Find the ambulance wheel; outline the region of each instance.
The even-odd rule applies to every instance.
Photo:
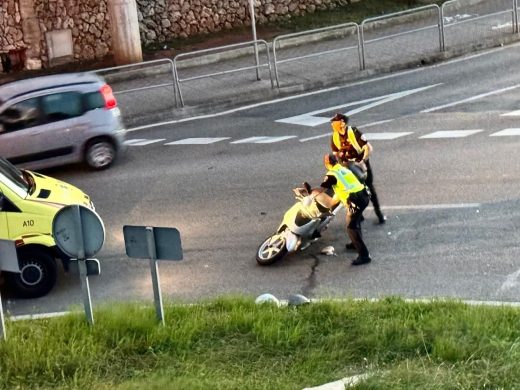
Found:
[[[19,251],[19,265],[21,274],[11,273],[7,275],[7,282],[14,294],[18,297],[26,299],[42,297],[51,291],[56,283],[58,271],[56,261],[50,254],[43,250],[37,250],[32,248]]]

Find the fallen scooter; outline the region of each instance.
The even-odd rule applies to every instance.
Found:
[[[333,193],[329,191],[321,193],[316,196],[311,196],[312,189],[308,183],[304,183],[304,188],[300,187],[293,189],[297,201],[284,215],[283,219],[276,232],[264,240],[257,250],[256,257],[258,265],[270,265],[282,259],[288,254],[304,250],[308,248],[312,243],[318,241],[321,236],[321,232],[326,229],[329,224],[332,220],[343,207],[341,203],[333,197]]]

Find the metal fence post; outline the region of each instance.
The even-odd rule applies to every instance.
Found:
[[[513,0],[513,34],[518,34],[518,0]]]

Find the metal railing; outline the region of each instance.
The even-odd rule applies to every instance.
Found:
[[[167,63],[171,65],[172,83],[164,83],[160,84],[150,85],[143,87],[133,88],[121,91],[114,91],[114,94],[122,94],[147,90],[158,88],[173,86],[174,98],[174,103],[177,107],[177,95],[175,89],[176,88],[174,62],[168,58],[154,60],[131,64],[118,66],[106,68],[99,69],[89,72],[92,73],[100,74],[112,71],[118,71],[118,70],[135,68],[146,67],[160,63]]]
[[[280,41],[293,39],[297,37],[322,33],[329,31],[345,29],[354,27],[356,30],[356,34],[358,39],[358,43],[357,47],[358,51],[359,65],[361,69],[362,60],[360,48],[359,27],[357,23],[351,22],[342,24],[299,32],[281,35],[274,38],[272,46],[273,54],[273,64],[277,88],[280,88],[278,69],[278,64],[309,58],[320,56],[326,54],[334,53],[352,49],[355,47],[347,47],[336,49],[326,50],[313,53],[306,55],[292,57],[281,60],[277,60],[276,50],[278,44],[281,47]]]
[[[430,5],[422,6],[407,10],[393,13],[376,17],[366,18],[368,19],[363,20],[360,26],[360,40],[361,52],[362,64],[361,69],[366,70],[365,53],[364,26],[368,23],[370,23],[383,20],[415,13],[430,10],[436,10],[438,15],[439,44],[440,50],[441,52],[443,49],[443,44],[441,18],[441,14],[440,7],[434,3]],[[388,37],[382,37],[387,39]]]
[[[259,79],[258,70],[263,67],[267,67],[269,71],[271,86],[271,88],[274,88],[274,84],[268,43],[264,40],[254,40],[256,41],[251,41],[228,45],[207,49],[200,50],[187,53],[182,53],[175,56],[173,60],[174,78],[177,86],[176,90],[178,93],[181,107],[184,107],[184,101],[181,89],[181,82],[190,81],[205,78],[250,70],[255,69],[257,73],[257,79]],[[260,44],[265,46],[265,50],[267,57],[267,63],[261,65],[258,61],[255,66],[240,67],[218,72],[189,77],[182,79],[179,77],[177,64],[180,58],[193,57],[221,51],[251,46],[254,48],[255,60],[259,61],[257,57],[258,50],[257,46]]]
[[[257,81],[259,78],[259,69],[268,68],[272,88],[280,88],[280,78],[279,69],[281,64],[302,60],[355,49],[355,45],[348,47],[339,47],[311,52],[312,48],[306,53],[299,53],[287,58],[280,58],[279,51],[287,46],[291,40],[298,41],[303,40],[303,44],[308,44],[326,37],[340,37],[340,33],[345,35],[339,39],[343,39],[347,36],[357,36],[357,43],[359,70],[366,70],[366,44],[380,40],[389,39],[399,36],[410,34],[437,27],[439,39],[439,51],[443,53],[446,49],[446,27],[444,18],[450,6],[458,6],[457,10],[465,7],[463,0],[448,0],[440,7],[435,4],[427,5],[403,11],[365,19],[360,25],[352,22],[278,36],[270,44],[264,40],[256,40],[179,54],[172,59],[161,59],[134,64],[101,69],[92,72],[100,74],[125,69],[137,69],[157,65],[161,63],[168,63],[171,67],[172,82],[151,85],[119,91],[115,91],[116,95],[147,90],[157,88],[173,86],[174,100],[175,107],[184,107],[185,103],[181,83],[255,69]],[[186,61],[186,65],[192,67],[188,62],[189,59],[214,54],[227,53],[241,48],[248,48],[255,56],[255,65],[244,66],[244,63],[232,64],[230,69],[183,78],[179,77],[179,63]],[[365,40],[365,30],[369,24],[380,21],[419,13],[427,11],[433,11],[430,17],[438,19],[436,23],[418,29],[390,34],[383,34],[379,37],[371,40]],[[489,17],[493,17],[501,13],[511,12],[512,30],[514,34],[518,34],[519,30],[518,4],[519,0],[510,0],[512,4],[512,11],[508,10],[481,15],[470,19],[460,20],[450,24],[450,27]],[[261,64],[258,58],[258,45],[266,54],[267,62]],[[321,34],[319,39],[312,39],[312,35]],[[273,58],[271,62],[270,49],[272,44]],[[342,29],[351,29],[354,31],[338,31]]]
[[[463,20],[460,20],[450,24],[450,26],[453,26],[461,24],[474,22],[492,16],[496,16],[505,13],[511,12],[512,26],[512,33],[514,34],[518,33],[518,9],[517,0],[511,0],[512,4],[511,7],[511,11],[499,11],[492,14],[487,14],[474,17]],[[441,9],[441,20],[442,42],[442,51],[446,51],[445,33],[446,29],[445,18],[445,11],[448,6],[455,4],[460,3],[461,0],[448,0],[442,4]]]

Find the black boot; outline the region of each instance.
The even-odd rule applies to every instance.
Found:
[[[354,266],[360,265],[367,264],[371,262],[371,258],[368,256],[364,258],[358,256],[355,260],[353,260],[351,264]]]

